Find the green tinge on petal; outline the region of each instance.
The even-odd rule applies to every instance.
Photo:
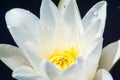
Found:
[[[63,6],[64,8],[64,5],[70,0],[60,0],[58,6],[58,7],[60,11]]]

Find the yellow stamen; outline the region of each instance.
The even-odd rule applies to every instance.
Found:
[[[52,63],[55,64],[63,70],[67,68],[72,64],[76,62],[76,58],[78,54],[78,51],[77,53],[73,47],[68,50],[61,51],[59,50],[55,50],[50,56],[50,58],[49,58]]]

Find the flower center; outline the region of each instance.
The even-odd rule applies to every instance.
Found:
[[[67,50],[62,51],[58,50],[56,50],[51,54],[49,59],[50,61],[51,62],[59,67],[63,70],[67,68],[72,64],[76,62],[76,58],[78,54],[73,47]]]

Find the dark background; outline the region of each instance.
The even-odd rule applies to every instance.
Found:
[[[0,0],[0,43],[5,43],[9,44],[16,45],[11,36],[6,26],[5,17],[5,13],[9,10],[13,8],[23,8],[29,10],[37,16],[39,17],[39,13],[41,2],[41,0]],[[104,42],[103,47],[107,45],[112,42],[117,41],[119,38],[120,40],[120,0],[107,0],[108,4],[107,11],[107,16],[106,27],[104,33]],[[82,18],[88,10],[96,3],[102,0],[77,0],[78,4],[81,14]],[[12,71],[0,61],[0,80],[16,80],[11,77],[11,75]],[[120,80],[120,62],[119,60],[111,71],[110,71],[114,79],[115,80]],[[59,0],[51,0],[57,5]]]

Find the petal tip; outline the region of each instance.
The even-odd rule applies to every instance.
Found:
[[[24,9],[16,8],[14,8],[6,12],[5,17],[6,18],[7,18],[12,15],[16,15],[18,13],[22,10]]]
[[[100,1],[96,4],[99,5],[107,7],[105,6],[107,6],[107,2],[105,1]]]
[[[6,12],[5,17],[7,24],[10,24],[16,21],[17,20],[18,22],[17,18],[22,16],[20,15],[22,14],[24,9],[16,8],[14,8]]]

